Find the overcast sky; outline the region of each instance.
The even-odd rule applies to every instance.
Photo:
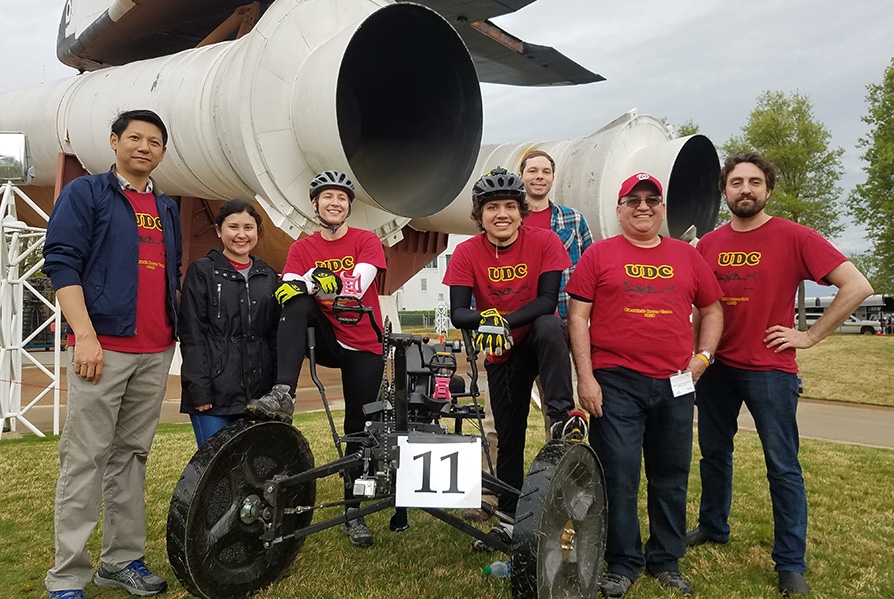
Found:
[[[555,47],[608,81],[569,88],[524,88],[484,85],[485,143],[557,140],[586,136],[632,108],[678,125],[690,119],[718,146],[740,131],[761,92],[766,90],[797,91],[810,97],[816,117],[830,129],[834,146],[844,148],[844,195],[865,178],[856,143],[868,130],[860,119],[866,112],[866,84],[879,83],[894,54],[894,10],[887,0],[810,0],[727,2],[714,0],[642,1],[566,0],[539,0],[521,11],[495,20],[502,28],[528,42]],[[75,72],[55,59],[55,41],[64,0],[4,0],[0,15],[5,26],[0,41],[0,91],[70,76]],[[860,231],[853,226],[835,243],[847,254],[867,248]]]

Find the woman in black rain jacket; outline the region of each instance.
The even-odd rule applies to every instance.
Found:
[[[262,395],[270,389],[275,379],[276,333],[280,307],[273,297],[278,275],[260,258],[250,254],[261,231],[261,217],[248,201],[237,199],[223,203],[215,220],[217,231],[225,250],[214,249],[190,265],[184,280],[180,305],[181,379],[181,412],[190,415],[199,447],[212,435],[243,415],[247,402]]]

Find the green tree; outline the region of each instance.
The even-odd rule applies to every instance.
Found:
[[[894,58],[886,69],[881,83],[867,85],[867,102],[870,110],[861,119],[870,126],[871,132],[859,140],[857,148],[864,148],[863,160],[868,164],[863,169],[866,174],[866,182],[857,185],[848,198],[848,212],[856,221],[866,227],[866,237],[873,243],[873,248],[861,256],[861,264],[877,292],[891,294],[894,290]]]
[[[684,137],[700,133],[699,126],[690,119],[685,122],[676,128],[677,132],[677,137]]]
[[[844,228],[839,222],[841,189],[837,184],[844,172],[840,159],[843,153],[842,148],[830,148],[831,132],[815,118],[809,98],[796,92],[787,97],[783,92],[767,91],[757,98],[757,103],[740,135],[733,137],[721,148],[726,156],[742,151],[752,151],[761,154],[775,165],[777,172],[776,186],[766,210],[770,214],[782,217],[812,228],[827,237],[836,237]]]
[[[666,117],[658,117],[658,120],[666,127],[674,133],[675,138],[684,137],[700,133],[699,126],[690,119],[678,126],[673,125]]]
[[[740,135],[732,137],[722,148],[727,157],[741,151],[752,151],[761,154],[775,165],[777,173],[776,185],[766,209],[767,213],[784,218],[812,228],[827,237],[836,237],[844,227],[839,223],[841,189],[837,184],[844,172],[840,159],[843,153],[842,148],[830,148],[831,134],[825,126],[815,118],[809,98],[796,92],[788,96],[782,92],[766,91],[758,97],[756,105]],[[804,314],[804,282],[799,287],[798,301],[799,327],[806,330]]]

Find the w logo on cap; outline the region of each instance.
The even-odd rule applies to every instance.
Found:
[[[659,195],[663,194],[662,184],[653,176],[646,172],[639,172],[627,178],[622,184],[618,196],[619,200],[629,194],[634,187],[639,184],[645,182],[649,182],[656,188]]]

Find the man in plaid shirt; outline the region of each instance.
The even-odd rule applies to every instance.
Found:
[[[568,295],[565,290],[566,285],[584,251],[593,243],[591,232],[582,214],[573,208],[557,205],[548,198],[553,184],[555,172],[555,162],[549,154],[541,150],[532,150],[525,155],[520,166],[520,173],[526,189],[526,200],[531,210],[524,222],[524,226],[549,229],[558,235],[566,250],[571,261],[571,266],[563,271],[559,296],[558,312],[563,321],[567,322]],[[539,377],[534,381],[540,397],[544,396]],[[573,387],[576,395],[577,385],[576,370],[572,368]],[[544,411],[544,418],[547,440],[549,440],[549,421]]]
[[[564,288],[582,254],[593,242],[592,236],[586,221],[582,214],[573,208],[556,205],[548,199],[553,184],[555,172],[555,162],[549,154],[541,150],[532,150],[525,155],[520,166],[520,171],[526,190],[526,200],[531,210],[524,222],[525,226],[550,229],[558,235],[568,253],[572,266],[563,271],[560,290],[558,312],[562,319],[566,321],[566,313],[568,302],[568,296]]]

